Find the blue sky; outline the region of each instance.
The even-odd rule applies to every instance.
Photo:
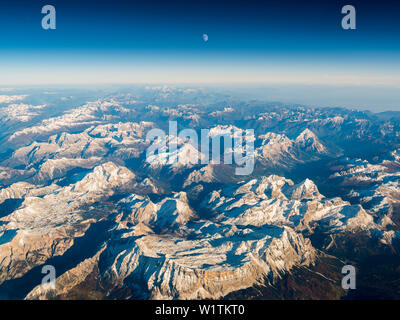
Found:
[[[400,87],[400,5],[389,1],[352,1],[320,0],[296,1],[292,0],[254,1],[189,0],[183,1],[101,1],[67,1],[3,0],[0,12],[0,85],[83,83],[219,83],[329,85],[334,86],[342,85]],[[41,7],[47,4],[54,5],[57,12],[57,30],[46,30],[41,29]],[[353,4],[357,12],[357,30],[342,30],[341,25],[341,8],[347,4]],[[205,42],[201,36],[208,33],[209,41]]]

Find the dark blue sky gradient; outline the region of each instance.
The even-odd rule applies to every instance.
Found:
[[[363,52],[391,52],[400,50],[400,8],[399,1],[344,1],[328,0],[290,1],[286,0],[256,1],[187,0],[183,1],[108,1],[100,0],[78,1],[74,0],[62,1],[52,0],[40,1],[2,0],[0,15],[1,49],[52,49],[75,50],[87,49],[124,50],[186,50],[190,51],[203,50],[205,46],[198,34],[209,33],[210,39],[206,49],[224,52],[228,50],[250,52],[336,52],[340,51]],[[45,33],[41,28],[41,7],[46,4],[53,4],[57,10],[57,30]],[[342,16],[340,10],[344,4],[354,4],[357,10],[357,30],[351,31],[342,30],[340,23]]]

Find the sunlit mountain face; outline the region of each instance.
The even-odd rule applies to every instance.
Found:
[[[349,4],[343,1],[214,1],[54,1],[49,5],[35,1],[3,1],[0,13],[0,299],[400,299],[400,60],[398,4],[370,1]]]

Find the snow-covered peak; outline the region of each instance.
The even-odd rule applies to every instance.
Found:
[[[184,226],[189,221],[195,217],[196,215],[189,205],[187,196],[185,192],[180,192],[178,193],[174,193],[171,197],[167,197],[160,201],[155,203],[153,202],[147,197],[132,195],[120,201],[121,205],[123,205],[125,211],[128,210],[128,220],[135,224],[145,224],[150,230],[154,230],[159,232],[163,230],[165,231],[172,230]]]
[[[111,162],[109,162],[96,167],[95,167],[93,171],[86,175],[82,180],[78,182],[73,186],[71,190],[75,192],[98,192],[124,184],[135,179],[135,175],[131,171],[124,167],[121,167]]]
[[[302,150],[306,151],[310,151],[322,154],[327,152],[327,151],[326,147],[322,144],[318,138],[311,130],[307,129],[306,129],[296,138],[295,142]]]
[[[302,182],[298,184],[294,185],[286,189],[285,192],[289,197],[289,198],[294,200],[313,199],[318,199],[322,197],[323,197],[319,192],[317,187],[313,181],[309,179],[307,179]]]
[[[198,150],[198,146],[192,144],[191,140],[187,141],[175,136],[168,135],[163,138],[159,138],[154,141],[150,147],[157,151],[146,156],[146,161],[149,167],[154,169],[163,167],[164,166],[170,166],[173,168],[189,167],[201,163],[205,159],[205,155]]]
[[[195,183],[203,182],[206,183],[210,183],[214,181],[215,180],[214,173],[214,166],[210,164],[198,170],[195,170],[190,173],[188,177],[185,181],[182,187],[186,187],[191,185]]]

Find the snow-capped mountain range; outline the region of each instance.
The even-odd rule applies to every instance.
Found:
[[[290,276],[291,286],[303,271],[316,276],[321,286],[327,281],[335,294],[347,295],[340,288],[340,283],[321,273],[321,262],[328,257],[341,266],[345,261],[356,264],[383,254],[398,256],[400,246],[400,155],[400,116],[387,119],[378,114],[335,108],[313,108],[279,105],[257,102],[248,103],[221,100],[215,96],[205,97],[200,88],[192,91],[161,87],[144,89],[136,93],[109,94],[68,107],[75,97],[63,94],[50,101],[20,91],[0,96],[0,213],[0,297],[23,299],[75,298],[92,299],[112,298],[125,299],[218,299],[245,293],[252,288],[273,288]],[[209,138],[235,137],[239,131],[254,129],[254,136],[248,137],[254,145],[255,168],[248,176],[235,176],[235,164],[202,163],[205,157],[198,144],[172,135],[151,142],[146,139],[147,132],[157,127],[168,132],[168,121],[176,121],[181,129],[208,130]],[[39,268],[52,263],[57,269],[56,290],[41,287]],[[159,148],[159,152],[148,157],[145,152],[154,144],[167,145],[175,142],[174,148]],[[303,290],[305,284],[287,290]],[[51,110],[56,103],[63,107],[58,110]],[[228,152],[221,148],[221,156]]]

